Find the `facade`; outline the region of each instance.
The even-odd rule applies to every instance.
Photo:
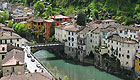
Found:
[[[4,31],[0,31],[0,44],[8,44],[9,43],[15,46],[20,47],[24,44],[24,42],[22,38],[23,37],[21,37],[17,34],[13,32]]]
[[[29,19],[29,17],[17,17],[13,18],[15,23],[16,21],[17,23],[25,21]]]
[[[137,75],[140,75],[140,54],[138,52],[135,57],[135,71]]]
[[[55,37],[56,41],[58,41],[62,43],[64,43],[66,40],[66,33],[65,28],[67,28],[67,25],[70,25],[70,23],[65,22],[59,26],[55,26]]]
[[[134,40],[127,38],[121,37],[117,34],[115,34],[111,36],[107,39],[107,44],[106,42],[109,52],[108,54],[111,56],[112,55],[116,56],[120,61],[121,66],[127,69],[130,69],[134,67],[134,62],[135,58],[136,50],[138,46],[138,43]]]
[[[20,50],[14,49],[12,50],[6,54],[5,58],[2,60],[2,66],[3,76],[4,76],[13,75],[11,74],[15,75],[20,74],[24,74],[24,52]]]
[[[54,78],[48,75],[48,73],[29,73],[27,74],[21,74],[23,75],[19,74],[21,75],[17,75],[15,76],[16,75],[5,76],[0,79],[1,80],[56,80]]]
[[[62,24],[60,23],[67,22],[69,21],[69,17],[61,15],[54,15],[56,16],[52,16],[52,18],[48,20],[45,20],[45,35],[47,40],[49,40],[50,29],[51,29],[52,24],[54,24],[54,26],[60,26]]]
[[[25,28],[30,29],[34,29],[32,30],[36,31],[36,33],[40,32],[45,25],[44,24],[44,19],[40,18],[36,18],[32,17],[33,18],[28,19],[26,25],[25,23]]]
[[[84,28],[81,26],[79,26],[75,24],[71,24],[69,25],[65,28],[66,32],[66,36],[65,49],[65,53],[68,55],[74,57],[72,58],[76,57],[77,49],[77,39],[78,35],[77,32],[81,30],[82,29]]]
[[[0,44],[0,70],[1,68],[2,61],[5,57],[6,52],[7,54],[7,44]]]

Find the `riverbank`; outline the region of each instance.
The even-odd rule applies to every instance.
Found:
[[[41,62],[45,64],[45,63],[49,62],[53,68],[54,67],[56,66],[60,72],[58,73],[66,75],[71,79],[69,80],[93,80],[91,79],[100,80],[121,80],[123,79],[119,79],[119,78],[105,72],[97,69],[92,65],[80,63],[78,61],[74,61],[69,59],[65,59],[59,58],[55,55],[53,54],[55,53],[51,53],[45,50],[42,50],[34,54],[41,60]],[[58,58],[56,60],[52,59],[54,60],[45,60],[46,56],[47,58],[50,57],[54,57],[54,56]]]

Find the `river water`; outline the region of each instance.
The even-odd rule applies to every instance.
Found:
[[[71,60],[72,61],[68,60],[64,60],[60,59],[54,60],[56,59],[50,60],[44,60],[47,58],[56,57],[55,55],[51,53],[46,50],[41,50],[37,52],[34,54],[34,55],[40,59],[43,64],[46,64],[48,61],[51,65],[51,67],[55,67],[55,66],[57,67],[60,74],[62,75],[66,75],[68,76],[70,80],[123,80],[117,77],[107,73],[99,70],[97,69],[93,66],[83,66],[78,64]]]

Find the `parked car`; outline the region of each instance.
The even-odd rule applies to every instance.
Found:
[[[35,62],[35,60],[33,59],[30,60],[33,62]]]
[[[27,54],[27,57],[30,58],[31,58],[31,54]]]
[[[37,64],[36,67],[41,68],[41,65],[39,64]]]

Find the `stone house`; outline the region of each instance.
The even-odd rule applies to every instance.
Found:
[[[3,76],[14,75],[20,74],[24,74],[24,51],[19,50],[15,49],[14,49],[10,51],[9,51],[6,55],[4,59],[2,61],[2,66]]]

